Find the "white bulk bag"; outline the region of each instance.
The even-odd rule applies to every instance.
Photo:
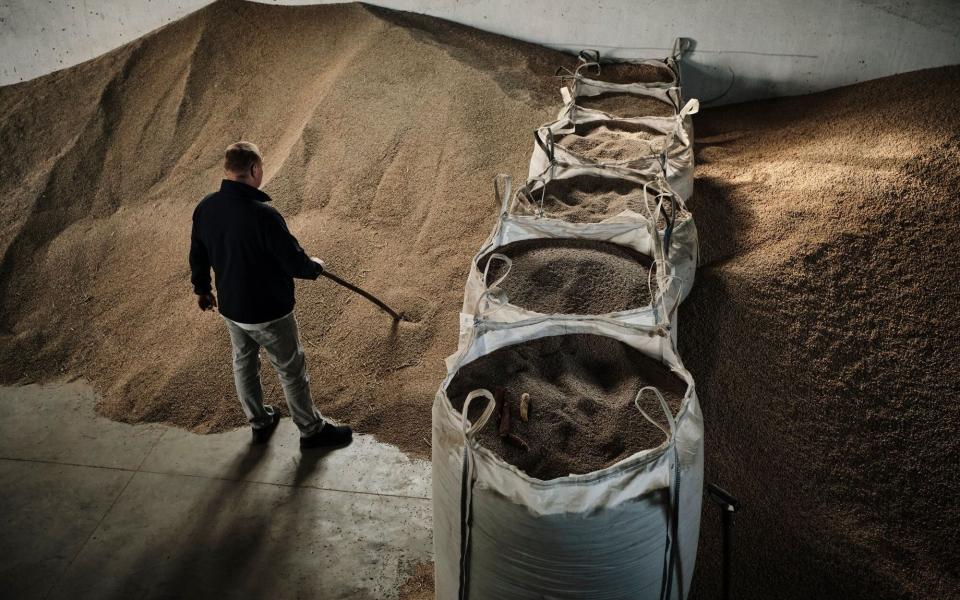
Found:
[[[649,97],[659,100],[670,107],[674,114],[679,113],[684,103],[682,97],[681,89],[675,86],[667,87],[659,87],[654,84],[632,83],[613,83],[596,80],[581,76],[577,76],[569,87],[565,86],[561,87],[561,93],[565,106],[564,110],[571,104],[576,105],[583,99],[608,94],[626,94]],[[577,110],[590,110],[600,111],[579,106]]]
[[[657,245],[663,243],[663,233],[655,230],[654,219],[632,211],[626,211],[610,219],[597,223],[570,223],[557,219],[511,214],[512,204],[511,183],[509,175],[500,175],[493,181],[501,208],[500,216],[491,234],[473,259],[465,288],[464,301],[461,314],[460,347],[464,344],[477,319],[499,322],[513,322],[541,318],[544,314],[511,304],[496,285],[509,275],[509,271],[498,280],[487,285],[488,261],[482,270],[480,264],[484,259],[510,261],[507,257],[497,254],[498,249],[515,242],[534,239],[578,239],[608,242],[629,248],[651,257],[657,266],[656,293],[651,293],[654,302],[647,306],[597,316],[667,331],[676,313],[676,309],[691,289],[695,275],[698,248],[696,230],[691,219],[682,220],[671,237],[671,252],[668,260]],[[596,177],[613,177],[609,170],[588,169],[572,170],[573,175],[587,173]],[[640,179],[627,179],[634,181],[639,189],[651,187],[651,200],[658,195],[659,189]],[[537,182],[530,182],[520,194],[529,197],[531,184],[536,190]],[[654,205],[653,214],[658,210]]]
[[[480,255],[486,254],[487,248],[497,247],[517,241],[539,237],[579,237],[616,243],[650,256],[667,267],[661,272],[682,283],[680,300],[685,299],[693,285],[699,257],[699,245],[696,225],[681,196],[660,176],[649,178],[628,169],[595,165],[567,165],[557,163],[548,168],[540,177],[531,179],[513,195],[506,193],[499,196],[501,201],[500,218],[481,250]],[[562,195],[563,187],[588,179],[606,180],[614,184],[636,189],[644,198],[642,214],[628,209],[595,223],[570,223],[561,216],[545,214],[542,198],[548,194]],[[670,227],[659,223],[665,215],[670,216]],[[668,281],[658,280],[660,289],[665,289]],[[499,175],[506,186],[510,179]]]
[[[553,164],[574,165],[585,165],[596,164],[628,168],[645,177],[653,177],[660,173],[665,173],[668,183],[683,199],[689,199],[693,191],[694,168],[693,129],[691,116],[699,111],[699,102],[692,98],[673,117],[651,117],[621,118],[599,111],[583,109],[572,103],[566,105],[556,121],[542,126],[534,133],[535,143],[530,162],[529,177],[539,177]],[[556,141],[567,135],[591,129],[598,126],[605,126],[613,130],[622,129],[626,131],[640,127],[660,133],[650,141],[651,151],[619,160],[597,160],[583,155]]]
[[[468,345],[447,360],[448,374],[437,393],[433,407],[432,450],[434,538],[437,600],[631,599],[683,600],[688,595],[698,543],[703,476],[703,427],[693,379],[683,367],[670,341],[645,328],[595,318],[556,317],[520,324],[480,323]],[[568,334],[593,334],[615,338],[668,365],[689,387],[675,418],[661,399],[670,424],[667,441],[658,447],[641,451],[602,470],[545,481],[530,477],[480,445],[474,437],[492,412],[492,395],[486,390],[471,392],[468,402],[488,402],[483,418],[472,424],[453,408],[445,391],[460,367],[504,346],[542,337]]]
[[[599,51],[592,49],[583,50],[578,54],[579,64],[573,72],[561,66],[557,71],[557,75],[564,79],[572,82],[578,78],[596,79],[602,72],[603,67],[608,65],[629,64],[649,65],[657,67],[666,67],[672,75],[668,80],[651,82],[636,82],[649,87],[669,88],[674,87],[679,88],[681,84],[681,75],[680,64],[683,54],[690,48],[690,40],[686,38],[675,38],[670,55],[663,59],[637,59],[621,60],[605,58],[601,59]],[[589,77],[590,72],[596,74],[594,78]]]

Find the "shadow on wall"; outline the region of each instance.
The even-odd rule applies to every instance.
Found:
[[[705,60],[707,55],[702,53],[698,56],[696,50],[697,42],[690,38],[682,38],[690,44],[680,63],[684,98],[696,98],[704,105],[725,104],[786,95],[790,95],[791,81],[777,80],[757,76],[748,70],[736,69],[730,64],[734,61],[725,60],[723,53],[709,55],[711,60]]]

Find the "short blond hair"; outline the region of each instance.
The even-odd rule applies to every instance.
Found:
[[[237,174],[247,173],[255,163],[262,162],[262,155],[259,149],[255,144],[245,141],[239,141],[228,146],[225,151],[224,160],[224,169],[229,172]]]

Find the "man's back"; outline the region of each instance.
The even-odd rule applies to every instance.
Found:
[[[227,146],[224,156],[224,178],[219,191],[204,198],[194,210],[190,253],[191,277],[199,308],[204,311],[215,309],[219,304],[211,289],[210,268],[215,271],[220,310],[231,339],[234,379],[239,399],[252,430],[252,443],[266,443],[279,423],[280,415],[272,406],[264,404],[260,373],[260,351],[265,350],[279,377],[291,416],[300,432],[300,448],[336,447],[351,443],[352,428],[327,422],[313,403],[305,355],[294,313],[294,277],[316,279],[323,271],[323,262],[306,254],[288,230],[281,215],[268,204],[270,197],[259,190],[264,178],[263,155],[254,143],[242,141]]]
[[[321,267],[306,255],[295,238],[290,234],[281,215],[268,204],[270,197],[256,188],[236,181],[224,180],[219,191],[204,198],[194,211],[190,258],[194,291],[199,295],[210,292],[210,267],[215,271],[220,313],[234,321],[242,323],[263,323],[277,319],[290,313],[295,305],[293,277],[316,279]]]

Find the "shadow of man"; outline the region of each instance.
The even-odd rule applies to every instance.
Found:
[[[190,504],[188,512],[166,523],[156,524],[149,530],[163,532],[127,572],[126,579],[114,588],[116,598],[144,597],[179,598],[269,597],[276,581],[275,566],[282,563],[294,549],[293,538],[298,533],[297,520],[305,495],[299,486],[313,473],[326,453],[306,453],[298,463],[292,486],[269,484],[284,490],[278,495],[276,489],[265,489],[265,484],[247,480],[270,451],[268,445],[250,445],[238,454],[213,486],[208,478],[197,478],[196,485],[205,487]],[[176,477],[177,485],[186,480],[185,494],[191,494],[190,478]]]

